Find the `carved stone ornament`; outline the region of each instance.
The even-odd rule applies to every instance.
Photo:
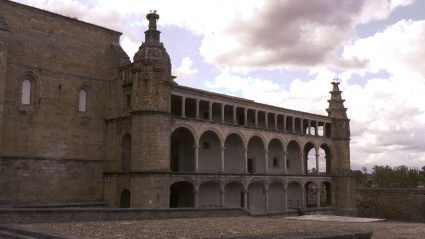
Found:
[[[157,72],[152,70],[152,65],[150,64],[148,65],[144,65],[141,67],[141,71],[136,74],[137,81],[136,88],[136,101],[137,105],[146,104],[144,105],[152,104],[155,96],[159,95],[161,78],[161,72]]]

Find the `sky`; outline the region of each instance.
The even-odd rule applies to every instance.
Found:
[[[263,1],[235,0],[146,0],[142,1],[120,0],[17,0],[21,3],[77,18],[84,21],[122,32],[121,45],[132,59],[144,39],[144,32],[148,23],[145,17],[149,10],[157,10],[159,15],[158,28],[162,33],[161,40],[169,53],[173,66],[173,75],[177,76],[176,82],[181,85],[237,96],[280,107],[325,115],[333,79],[338,78],[350,121],[351,133],[351,166],[353,170],[367,167],[369,171],[375,165],[422,167],[425,161],[425,0],[267,0]]]

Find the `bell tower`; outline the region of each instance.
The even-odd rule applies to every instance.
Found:
[[[333,189],[335,192],[337,213],[340,215],[349,216],[357,216],[356,201],[356,189],[355,178],[350,168],[350,130],[349,123],[350,121],[347,116],[347,108],[344,107],[344,101],[341,96],[342,91],[339,90],[339,82],[332,82],[333,88],[330,92],[331,96],[328,109],[327,108],[328,115],[332,120],[331,131],[332,147],[332,151],[331,174],[335,182],[335,188]]]
[[[171,75],[171,63],[170,58],[163,45],[160,41],[160,31],[157,30],[157,22],[160,16],[155,11],[146,15],[146,17],[149,22],[149,29],[145,32],[145,41],[139,48],[138,52],[134,55],[132,72],[133,82],[131,119],[132,125],[131,170],[133,174],[138,176],[131,177],[131,207],[152,208],[163,208],[168,207],[169,196],[168,179],[166,176],[158,178],[143,176],[150,172],[169,172],[170,147],[171,113],[171,90],[174,85]]]

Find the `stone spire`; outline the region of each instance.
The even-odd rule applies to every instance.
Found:
[[[325,110],[328,112],[328,116],[332,118],[338,118],[347,119],[347,113],[346,115],[347,108],[345,108],[343,102],[345,101],[341,96],[342,91],[340,91],[338,86],[341,82],[332,82],[333,87],[332,91],[328,92],[331,94],[331,99],[327,101],[329,102],[329,107]]]
[[[146,32],[145,30],[145,41],[148,43],[154,43],[159,44],[160,42],[160,34],[161,32],[157,30],[157,21],[158,21],[160,16],[157,13],[156,15],[156,10],[153,11],[155,12],[147,14],[146,17],[149,22],[149,28]]]

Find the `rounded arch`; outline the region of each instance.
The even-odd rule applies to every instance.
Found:
[[[300,149],[304,148],[301,146],[303,146],[301,142],[297,139],[293,138],[292,138],[288,140],[286,144],[286,149],[288,149],[289,144],[293,144],[295,143],[299,148]]]
[[[281,211],[285,210],[285,204],[284,199],[285,201],[284,192],[284,184],[281,180],[275,179],[270,182],[268,188],[269,211]]]
[[[189,181],[183,180],[185,181],[177,181],[170,185],[170,208],[179,207],[195,207],[195,200],[194,192],[198,192],[195,186]]]
[[[247,148],[247,142],[245,137],[241,132],[236,130],[232,130],[227,133],[223,139],[224,139],[223,143],[225,144],[225,142],[230,135],[233,134],[237,134],[235,135],[239,136],[240,140],[242,141],[244,149],[245,148]]]
[[[281,145],[283,150],[285,151],[285,145],[284,140],[283,140],[279,137],[272,137],[268,142],[267,144],[269,148],[271,142],[274,140],[277,140],[280,144]]]
[[[196,132],[190,125],[182,123],[183,124],[178,124],[174,126],[171,130],[172,133],[171,134],[175,132],[177,129],[182,128],[187,129],[191,134],[194,140],[194,142],[199,142],[199,138],[197,134],[196,133]]]
[[[217,135],[217,130],[205,130],[201,135],[198,143],[199,147],[198,154],[198,163],[199,171],[201,172],[216,173],[221,171],[221,157],[222,143],[219,135]]]
[[[224,172],[229,173],[243,173],[245,169],[245,151],[244,151],[246,147],[243,138],[239,132],[235,131],[227,135],[224,142]]]
[[[225,206],[230,207],[239,207],[243,208],[245,204],[245,200],[244,195],[245,191],[247,190],[246,185],[242,180],[236,179],[232,179],[225,182],[224,187],[224,198],[225,196],[224,202]]]
[[[268,143],[267,149],[268,153],[268,157],[267,161],[268,165],[268,172],[274,174],[281,174],[284,170],[284,157],[283,152],[285,152],[284,147],[284,145],[280,138],[275,138],[271,139]]]
[[[121,190],[120,196],[120,200],[119,202],[120,208],[130,208],[130,200],[131,196],[130,192],[126,187],[125,189]]]
[[[209,179],[207,179],[202,181],[199,185],[199,207],[203,208],[220,207],[221,203],[221,198],[220,200],[221,195],[221,191],[223,190],[221,183],[219,180]]]
[[[267,151],[264,138],[257,134],[253,134],[249,139],[247,145],[248,152],[247,155],[247,164],[248,162],[247,168],[249,173],[268,173],[268,159],[265,158],[266,156],[265,152]]]
[[[170,186],[177,183],[181,182],[185,182],[191,184],[193,187],[194,191],[197,191],[199,187],[199,185],[194,181],[188,178],[173,178],[170,183]]]
[[[32,112],[36,110],[40,102],[41,98],[40,91],[39,92],[40,80],[38,75],[31,71],[24,71],[19,75],[18,80],[18,97],[19,109],[22,111]]]
[[[196,140],[194,137],[193,133],[189,128],[183,126],[179,127],[176,127],[173,131],[170,137],[171,144],[170,149],[170,172],[193,172],[195,169],[195,148],[194,148]]]
[[[87,82],[82,82],[77,86],[76,91],[76,103],[75,105],[77,116],[82,117],[92,117],[93,111],[94,98],[94,94],[92,85]],[[85,92],[84,95],[80,93]]]
[[[251,134],[247,140],[247,144],[249,144],[249,143],[252,139],[252,138],[256,137],[260,138],[261,141],[263,145],[263,149],[266,150],[267,150],[268,142],[262,134],[258,133],[255,133]]]
[[[302,191],[303,183],[299,180],[289,180],[287,186],[287,200],[288,208],[296,208],[303,204],[303,189]]]
[[[254,178],[252,179],[248,182],[248,186],[254,183],[261,183],[265,189],[267,189],[269,185],[265,180],[258,178]]]
[[[225,186],[222,181],[218,180],[220,179],[210,178],[206,178],[208,179],[204,179],[199,183],[199,187],[204,183],[212,182],[217,183],[220,185],[220,190],[224,190],[224,186]]]
[[[305,168],[305,173],[308,174],[315,174],[317,173],[316,156],[318,153],[318,151],[316,145],[312,142],[309,141],[304,144],[303,151],[304,159],[303,157]]]
[[[210,127],[207,128],[198,134],[200,135],[200,136],[197,142],[199,143],[197,144],[200,144],[200,140],[203,134],[209,131],[214,132],[218,139],[219,139],[220,145],[222,148],[224,145],[224,143],[223,138],[221,132],[220,133],[217,129]]]
[[[296,140],[290,140],[287,145],[286,156],[286,161],[287,173],[290,174],[301,174],[303,173],[302,160],[301,161],[302,151],[301,144]]]
[[[223,185],[224,185],[224,189],[228,184],[233,183],[238,183],[242,185],[243,189],[243,190],[247,190],[247,185],[243,180],[235,178],[231,179],[230,179],[226,181]]]
[[[282,188],[284,188],[286,184],[286,182],[282,179],[271,179],[268,185],[270,186],[272,184],[277,183],[281,184]]]
[[[131,169],[131,152],[132,138],[130,133],[126,133],[122,136],[121,145],[121,170],[124,172],[129,172]]]
[[[310,180],[306,182],[304,186],[305,198],[306,207],[318,207],[320,198],[317,197],[319,196],[318,192],[320,189],[320,184],[316,182],[318,181],[312,180]]]
[[[325,180],[320,183],[320,206],[332,206],[332,200],[333,202],[332,193],[332,188],[333,184],[332,184],[328,181]]]
[[[321,144],[320,145],[320,149],[324,151],[325,153],[325,155],[324,156],[320,156],[320,162],[321,164],[325,164],[325,174],[327,175],[331,174],[332,164],[332,150],[328,143],[323,143]]]

